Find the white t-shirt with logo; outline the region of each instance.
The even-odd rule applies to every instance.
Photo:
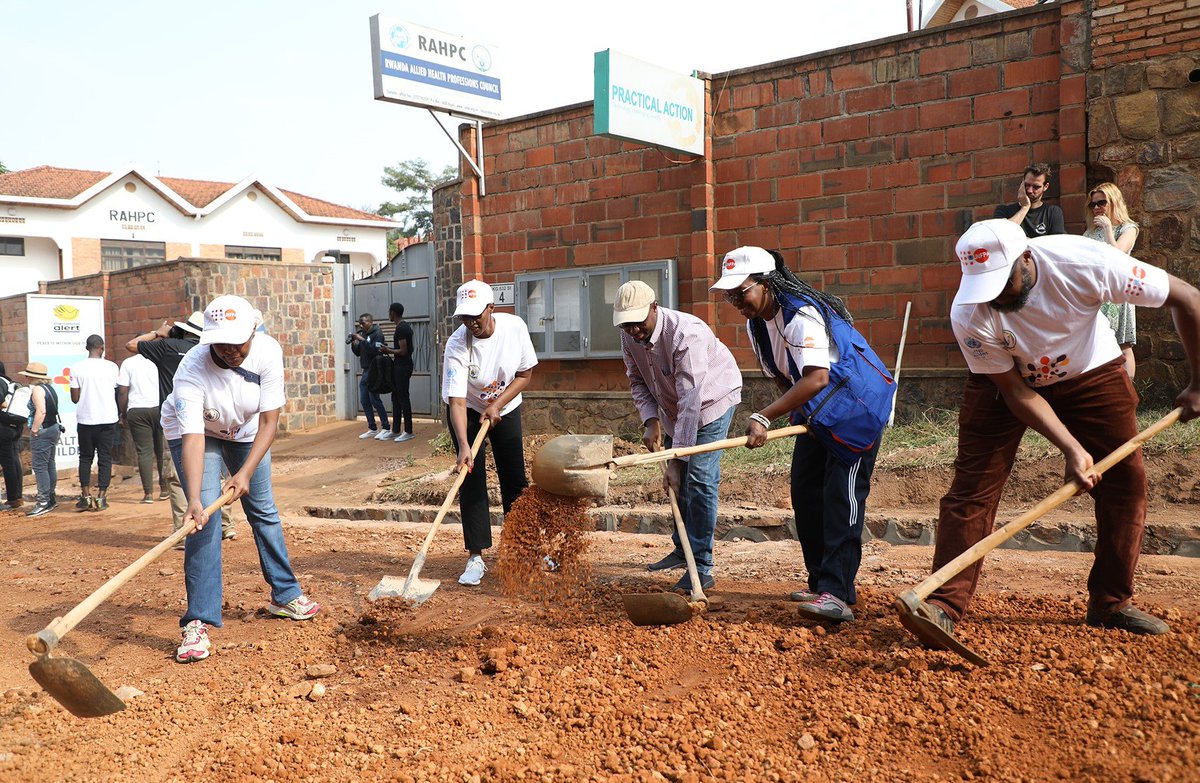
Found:
[[[285,401],[282,346],[272,337],[263,333],[256,333],[246,359],[238,369],[259,376],[258,384],[234,370],[222,368],[215,363],[208,345],[198,345],[185,355],[174,377],[173,412],[178,421],[179,438],[186,434],[201,434],[237,442],[252,442],[257,432],[260,412],[283,408]],[[164,432],[168,432],[168,415],[163,413]]]
[[[523,320],[512,314],[494,313],[495,327],[493,334],[484,340],[472,337],[465,326],[460,326],[449,339],[445,348],[442,389],[442,400],[448,404],[451,398],[465,398],[467,407],[481,413],[502,394],[518,373],[535,367],[538,362],[527,327]],[[518,394],[501,409],[501,415],[505,415],[521,405],[522,395]]]
[[[1056,235],[1031,239],[1028,245],[1037,266],[1036,282],[1023,309],[1015,312],[1001,312],[986,304],[953,304],[951,311],[952,328],[972,373],[997,374],[1009,371],[1015,365],[1030,386],[1043,387],[1082,374],[1119,357],[1122,353],[1100,305],[1105,302],[1124,303],[1149,307],[1162,307],[1170,290],[1166,271],[1134,258],[1109,245],[1074,235]]]
[[[764,320],[772,351],[772,358],[778,370],[790,379],[791,375],[788,362],[789,354],[801,373],[806,366],[828,369],[838,358],[837,345],[831,345],[825,326],[825,320],[818,308],[810,305],[802,307],[779,333],[784,310],[779,310],[774,318]],[[751,324],[747,321],[747,331],[757,356],[759,349]],[[772,370],[759,354],[760,364],[769,377]]]
[[[180,429],[175,409],[174,391],[163,401],[160,411],[160,424],[163,430],[165,440],[170,441],[182,439],[182,433]]]
[[[121,363],[117,381],[118,386],[129,387],[127,409],[159,407],[159,374],[157,366],[139,353],[128,358]]]
[[[72,366],[69,382],[70,389],[80,389],[79,400],[76,409],[76,420],[78,424],[89,425],[99,425],[117,423],[119,416],[115,394],[115,389],[118,383],[119,369],[115,363],[102,358],[87,358]]]

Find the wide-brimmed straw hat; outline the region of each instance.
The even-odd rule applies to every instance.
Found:
[[[44,380],[50,380],[51,378],[46,364],[39,362],[29,362],[25,370],[19,372],[18,374],[37,379]]]

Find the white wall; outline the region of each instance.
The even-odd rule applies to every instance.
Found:
[[[55,280],[59,278],[59,269],[58,246],[50,239],[39,237],[25,237],[25,256],[0,255],[0,297],[37,291],[39,280]],[[14,233],[3,233],[4,236],[21,236]]]

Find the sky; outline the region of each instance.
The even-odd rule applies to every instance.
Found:
[[[373,99],[369,18],[377,12],[491,44],[503,51],[504,116],[513,117],[592,100],[594,52],[608,48],[674,71],[719,73],[899,34],[907,30],[905,0],[746,0],[742,2],[614,0],[591,4],[543,1],[402,0],[386,3],[351,0],[207,0],[201,3],[130,0],[4,0],[0,15],[4,31],[0,55],[0,92],[8,108],[0,125],[0,160],[10,171],[41,165],[107,171],[139,167],[154,175],[233,182],[253,175],[273,185],[356,208],[373,209],[396,194],[380,183],[384,167],[405,160],[424,158],[435,172],[457,161],[457,151],[436,123],[454,131],[462,119]]]

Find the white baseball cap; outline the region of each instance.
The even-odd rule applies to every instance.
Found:
[[[494,296],[492,288],[481,280],[471,280],[461,286],[457,289],[456,299],[457,305],[453,315],[456,317],[460,316],[475,317],[481,315],[488,305],[494,304]]]
[[[1003,291],[1008,281],[1013,265],[1025,252],[1028,246],[1028,239],[1021,227],[1006,219],[989,219],[975,223],[961,236],[956,245],[956,253],[962,268],[962,277],[959,288],[954,300],[955,304],[978,304],[992,301]]]
[[[232,344],[239,345],[249,340],[256,328],[256,310],[246,299],[232,295],[222,295],[213,300],[204,310],[204,324],[200,339],[200,344]]]
[[[656,296],[652,288],[644,282],[635,280],[624,283],[617,289],[613,315],[614,327],[622,324],[646,321],[651,306],[656,300]]]
[[[727,290],[740,287],[749,275],[770,273],[776,269],[775,258],[763,248],[751,246],[745,246],[734,249],[725,255],[722,263],[720,279],[709,290]]]

